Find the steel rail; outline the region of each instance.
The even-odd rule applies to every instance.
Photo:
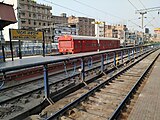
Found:
[[[104,86],[109,82],[113,80],[115,78],[121,74],[125,71],[127,70],[139,62],[150,54],[154,52],[155,51],[153,51],[149,53],[138,60],[132,63],[128,66],[118,72],[110,78],[105,81],[99,85],[95,87],[90,90],[85,94],[80,97],[67,105],[65,107],[54,113],[53,114],[53,115],[48,118],[47,119],[47,120],[58,119],[60,117],[66,112],[71,109],[78,104],[86,99],[91,95]],[[156,48],[155,52],[157,50]]]
[[[1,88],[0,90],[1,92],[7,90],[12,89],[12,88],[21,86],[26,84],[30,84],[30,83],[38,81],[42,79],[43,79],[43,74],[42,76],[36,77],[33,78],[35,79],[25,82],[24,82],[17,84],[7,87]],[[53,77],[51,76],[58,74],[56,73],[60,73],[60,74],[64,72],[63,70],[59,70],[61,71],[50,73],[49,72],[49,77]],[[88,70],[85,70],[85,72],[88,72],[93,69],[93,70],[99,68],[99,66],[91,68],[90,69],[90,66]],[[145,52],[140,54],[141,55],[139,55],[134,58],[137,58],[147,53],[148,52],[150,52],[150,50],[149,50]],[[114,62],[112,59],[110,62],[104,64],[104,66],[108,65]],[[94,64],[99,63],[100,63],[100,60],[96,60],[98,61],[95,61],[92,63],[94,67]],[[61,81],[68,79],[66,78],[55,82],[55,84],[59,82],[63,82]],[[74,77],[79,76],[77,75],[79,74],[74,74],[76,75],[73,75],[67,78]],[[130,62],[127,60],[122,63],[124,64]],[[127,56],[126,54],[124,57],[123,55],[123,59],[128,57]],[[79,64],[77,67],[77,69],[81,67]],[[73,68],[69,68],[68,71],[71,71],[72,69]],[[122,59],[120,58],[117,59],[118,61]],[[120,64],[119,66],[121,66]]]
[[[145,51],[145,52],[144,52],[140,54],[137,55],[140,56],[143,54],[146,54],[144,53],[147,52],[146,53],[150,51]],[[96,67],[94,68],[98,68],[100,67]],[[111,61],[110,63],[112,63]],[[130,58],[130,60],[131,60],[131,59]],[[128,60],[127,59],[127,61],[128,61]],[[124,61],[124,63],[125,63],[125,62]],[[88,70],[87,69],[87,71],[88,71]],[[72,75],[72,77],[73,77],[73,76]],[[43,88],[43,87],[42,86],[42,88]]]
[[[12,89],[16,87],[20,87],[25,85],[32,84],[34,82],[38,82],[38,81],[43,79],[42,75],[41,77],[34,79],[30,81],[25,82],[12,86],[4,88],[3,88],[0,90],[1,92],[6,91],[10,89]],[[9,99],[2,101],[0,101],[0,105],[5,103],[11,101],[20,97],[22,97],[31,93],[33,93],[39,90],[41,90],[45,87],[43,86],[44,87],[40,87],[37,89],[32,90],[22,94],[18,96],[13,97]],[[62,82],[76,77],[80,75],[80,73],[77,73],[71,76],[69,76],[65,78],[59,80],[49,84],[49,86],[50,86],[61,83]],[[86,69],[85,72],[86,73],[96,69],[99,69],[100,68],[99,64],[98,66],[94,66],[93,68]],[[55,73],[54,73],[50,75],[49,76],[49,80],[53,78],[51,77],[57,74],[57,72]],[[109,64],[113,63],[113,60],[109,61],[111,62],[105,64],[105,65],[109,65]],[[115,70],[114,68],[109,70],[107,71],[109,72]],[[61,71],[59,72],[58,73],[59,74],[61,74],[65,71]],[[100,63],[96,61],[95,64],[96,65],[98,63]],[[127,63],[130,61],[127,61],[123,63]],[[80,66],[78,67],[77,68],[77,69],[81,67]],[[68,69],[71,70],[72,70],[72,68]],[[148,50],[146,53],[149,52]],[[141,53],[140,57],[142,55]],[[100,76],[101,75],[97,76],[100,77]],[[145,54],[144,52],[143,54]]]
[[[131,97],[136,90],[137,87],[138,89],[138,86],[148,72],[151,68],[159,56],[160,54],[158,54],[154,59],[152,62],[146,69],[141,76],[137,81],[130,91],[121,103],[114,112],[109,119],[109,120],[113,120],[117,119],[120,114],[125,106],[127,102]]]
[[[62,91],[61,89],[60,92],[55,92],[52,94],[50,94],[54,97],[50,97],[55,101],[56,101],[64,97],[61,96],[67,95],[72,92],[69,91],[72,91],[73,93],[73,90],[78,90],[74,88],[80,88],[84,86],[82,82],[79,86],[77,84],[75,87],[67,88],[67,90]],[[34,114],[35,109],[39,109],[39,108],[41,109],[45,107],[45,106],[49,104],[46,104],[46,101],[43,101],[42,104],[37,105],[30,109],[29,111],[31,111],[28,113],[32,114],[30,113]],[[24,119],[26,115],[25,113],[29,114],[26,112],[28,111],[24,112],[20,115],[13,117],[16,119],[20,119],[18,118],[22,119],[22,118]],[[145,53],[151,52],[153,52],[149,50],[147,51],[146,51],[142,53],[135,57],[136,58],[137,56],[137,58],[143,55],[145,55]],[[90,81],[90,79],[86,81],[87,84],[93,81],[93,79],[92,77]],[[96,69],[100,68],[100,66],[96,66],[92,68],[92,69]],[[115,70],[117,68],[112,68],[113,69],[109,69],[107,72]],[[110,63],[105,63],[105,65],[107,65],[111,63],[113,63],[113,61],[108,62]],[[102,74],[98,74],[97,78],[98,77],[102,76]],[[127,61],[124,61],[124,63],[130,62],[128,61],[130,60],[125,60]],[[89,69],[84,72],[89,72],[91,69]],[[79,75],[78,72],[77,75]],[[72,75],[71,79],[73,77]],[[123,65],[118,65],[121,66]],[[129,59],[131,60],[133,59]],[[62,79],[61,81],[63,81]],[[58,80],[57,82],[59,82]],[[22,116],[23,114],[23,118]],[[95,76],[94,77],[95,79]],[[34,112],[31,112],[32,111]]]
[[[54,97],[51,97],[54,102],[55,102],[69,94],[79,89],[85,85],[82,83],[79,84],[68,88],[66,89],[68,90],[60,90],[59,92],[55,92],[52,94],[50,95],[52,96]],[[31,114],[36,114],[38,112],[39,112],[41,111],[36,111],[36,113],[35,112],[35,110],[40,110],[42,109],[48,105],[47,103],[48,103],[47,101],[43,101],[41,104],[37,105],[32,108],[31,108],[27,111],[25,111],[17,116],[14,117],[14,119],[23,119],[27,117],[26,115]],[[87,84],[90,83],[101,76],[102,76],[102,74],[98,74],[98,75],[96,78],[95,76],[90,79],[87,79],[86,82]],[[148,51],[150,50],[146,51],[145,52],[138,55],[139,56],[141,56],[146,53],[151,52],[153,51]],[[109,69],[109,71],[111,71],[117,68],[112,68],[112,70]],[[130,60],[132,60],[131,58]],[[97,66],[96,68],[98,68]],[[127,61],[128,63],[128,60]]]

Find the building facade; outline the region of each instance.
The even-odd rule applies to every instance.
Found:
[[[160,28],[156,28],[155,27],[154,32],[155,33],[152,39],[152,41],[156,42],[160,42]]]
[[[23,29],[36,30],[46,26],[50,26],[52,22],[51,16],[52,18],[52,12],[51,14],[52,7],[50,6],[45,5],[36,3],[35,1],[31,0],[18,0],[18,8],[17,12],[18,16],[18,27],[19,29]],[[48,30],[44,30],[45,34],[45,38],[46,42],[49,42],[50,41],[52,37],[50,31]]]
[[[59,16],[55,16],[54,14],[51,18],[52,19],[52,23],[53,25],[57,25],[58,27],[58,25],[63,26],[61,25],[66,26],[68,25],[68,18],[66,14],[67,13],[63,13]]]
[[[120,24],[116,25],[105,25],[105,36],[107,37],[111,37],[115,38],[124,39],[125,33],[125,32],[127,29],[126,25],[123,25]]]
[[[78,35],[87,36],[95,36],[95,25],[91,23],[95,21],[95,19],[84,17],[79,17],[71,16],[69,17],[68,18],[68,23],[73,26],[74,24],[75,26],[76,27],[78,31],[77,30]]]

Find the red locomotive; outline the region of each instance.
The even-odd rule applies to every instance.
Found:
[[[59,44],[58,42],[59,53],[65,54],[70,53],[75,53],[86,52],[97,51],[98,49],[101,51],[102,50],[112,49],[119,48],[120,46],[120,40],[117,38],[111,38],[99,37],[99,48],[98,47],[98,42],[97,37],[83,36],[73,36],[63,35],[65,36],[61,36],[58,38]]]

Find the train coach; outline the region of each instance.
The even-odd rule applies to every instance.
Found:
[[[58,38],[59,44],[58,42],[59,53],[64,54],[71,54],[85,52],[97,51],[99,49],[99,50],[103,50],[119,48],[120,46],[120,40],[117,38],[108,38],[102,37],[96,38],[98,37],[84,36],[79,36],[63,35],[65,36],[61,36]],[[98,46],[98,40],[96,39],[99,39],[99,48]]]

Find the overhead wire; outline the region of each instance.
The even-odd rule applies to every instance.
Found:
[[[93,17],[94,19],[94,17],[90,15],[76,10],[63,6],[53,2],[46,0],[42,0],[44,1],[51,4],[58,6],[62,8],[68,9],[68,10],[79,13],[83,15],[90,16],[88,17]]]
[[[153,19],[150,22],[147,18],[148,22],[145,26],[149,23],[149,24],[155,28],[155,27],[151,22],[154,20],[157,22],[155,23],[159,23],[155,20],[157,19],[154,19],[155,17],[150,13],[149,13]],[[143,4],[141,0],[139,0],[139,1],[145,9],[147,9],[144,4]]]
[[[130,20],[128,20],[128,21],[141,28],[141,26],[134,22]]]
[[[128,0],[129,2],[138,11],[138,8],[130,0]],[[152,25],[152,27],[154,27],[153,24],[151,24],[151,21],[148,20],[149,22],[147,24],[150,23],[150,24]],[[143,7],[145,7],[144,4],[139,0],[143,6]],[[143,26],[141,26],[141,28],[143,28]],[[135,23],[132,22],[134,25]],[[146,25],[143,25],[146,26]],[[145,9],[147,9],[145,8]],[[138,25],[140,27],[140,26]],[[131,22],[131,21],[130,22]]]
[[[154,27],[151,23],[155,18],[151,19],[153,20],[148,21],[148,23],[143,27],[145,27],[149,24],[153,26]]]
[[[81,2],[77,0],[72,0],[80,4],[88,7],[96,10],[102,13],[107,14],[111,16],[117,18],[122,19],[124,19],[120,17],[112,14],[108,12],[106,12],[102,10],[96,8],[85,3]]]
[[[129,0],[128,0],[131,5],[137,10],[138,10],[136,6]]]
[[[103,21],[105,21],[100,19],[85,13],[81,12],[77,10],[72,9],[67,7],[53,2],[48,0],[42,0],[45,1],[47,3],[52,4],[59,7],[67,9],[74,12],[79,13],[83,15],[88,16],[95,19],[99,20]],[[77,0],[72,0],[78,3],[86,6],[96,10],[105,14],[107,14],[116,18],[123,19],[124,21],[124,19],[118,16],[112,14],[104,11],[96,8],[92,6],[88,5]],[[113,23],[107,20],[108,23],[112,24]]]
[[[83,15],[88,16],[94,19],[100,20],[100,19],[85,13],[72,9],[65,6],[60,5],[56,3],[46,0],[42,0],[45,1],[47,3],[49,3],[59,7],[67,9],[74,12],[79,13]],[[111,22],[107,21],[107,22],[111,24]],[[103,21],[102,19],[101,21]]]
[[[139,9],[129,0],[127,1],[137,10]],[[135,23],[130,20],[129,20],[131,23],[141,28],[143,28],[141,26]]]

